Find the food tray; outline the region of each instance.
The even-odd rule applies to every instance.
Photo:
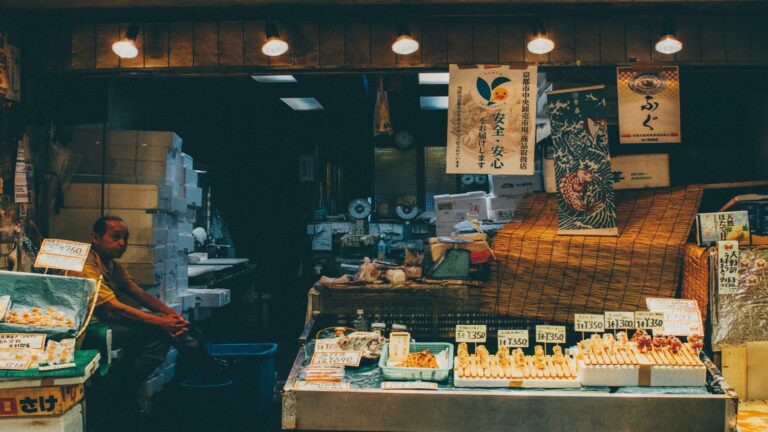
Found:
[[[453,344],[440,342],[424,342],[420,343],[410,343],[410,353],[419,352],[427,348],[431,354],[437,354],[447,349],[448,351],[448,364],[446,368],[418,368],[390,367],[386,366],[389,354],[389,342],[384,345],[379,362],[382,373],[385,380],[409,381],[414,380],[440,382],[448,379],[450,372],[453,368],[454,350]]]
[[[524,377],[519,368],[512,366],[512,377],[471,377],[459,376],[455,369],[453,383],[455,387],[494,388],[549,388],[553,389],[562,388],[577,388],[581,387],[579,379],[574,375],[566,377]],[[576,371],[576,365],[572,358],[567,360],[571,371]]]

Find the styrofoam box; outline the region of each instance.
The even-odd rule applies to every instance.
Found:
[[[181,302],[183,310],[187,311],[194,308],[196,306],[196,302],[195,295],[191,294],[187,292],[188,293],[179,295],[179,301]]]
[[[518,205],[521,199],[521,196],[486,196],[488,210],[490,211],[498,209],[515,209]]]
[[[197,207],[201,207],[202,205],[203,196],[202,189],[198,187],[187,184],[186,187],[186,193],[187,201],[188,205]]]
[[[191,155],[184,153],[181,154],[182,158],[182,164],[184,168],[191,169],[193,168],[193,159]]]
[[[162,263],[165,259],[165,246],[154,246],[136,245],[130,244],[124,254],[119,260],[122,263],[144,263],[151,264]]]
[[[18,432],[32,431],[37,432],[81,432],[85,429],[83,402],[80,402],[64,414],[57,416],[38,416],[16,417],[0,417],[0,430]]]
[[[503,222],[508,222],[515,219],[516,212],[516,208],[512,208],[510,209],[496,209],[490,210],[489,208],[488,215],[488,219],[494,222],[500,223]]]
[[[489,175],[490,187],[490,192],[496,196],[518,196],[533,192],[539,192],[543,190],[542,179],[542,175],[541,171],[536,171],[533,175],[529,176],[507,175]]]
[[[466,219],[470,215],[474,215],[481,219],[487,219],[487,204],[484,192],[470,192],[470,193],[451,195],[438,195],[434,197],[435,201],[437,223],[459,222]]]
[[[585,365],[583,360],[579,360],[579,370],[578,374],[579,380],[583,386],[637,386],[639,382],[639,373],[640,367],[636,365]]]
[[[178,246],[179,250],[184,250],[187,252],[194,252],[194,237],[189,233],[179,233],[178,240]]]
[[[177,228],[180,233],[187,233],[191,234],[191,233],[193,229],[193,223],[188,221],[179,221],[177,224]]]
[[[203,289],[189,288],[188,293],[195,296],[196,304],[197,306],[210,308],[221,307],[230,303],[230,290],[228,289],[217,288]]]
[[[184,295],[188,293],[188,277],[186,274],[182,275],[181,274],[177,274],[177,279],[176,286],[179,296],[180,296]]]
[[[101,216],[100,209],[71,209],[65,208],[51,218],[50,231],[50,237],[65,239],[90,243],[90,235],[93,222]],[[130,239],[132,243],[149,245],[153,243],[153,215],[148,213],[144,210],[131,210],[106,208],[105,214],[118,215],[124,220],[130,231]]]

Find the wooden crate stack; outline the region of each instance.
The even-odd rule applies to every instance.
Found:
[[[151,131],[107,131],[105,146],[101,129],[75,129],[67,146],[82,155],[83,159],[71,183],[62,189],[62,206],[51,218],[50,237],[88,242],[92,223],[101,215],[102,201],[102,151],[106,152],[103,177],[105,181],[103,197],[104,214],[116,215],[124,219],[131,232],[128,250],[119,262],[124,265],[140,284],[158,296],[168,304],[176,304],[185,309],[192,306],[194,302],[187,293],[187,254],[195,249],[192,233],[196,208],[202,205],[202,191],[198,186],[192,157],[182,153],[182,140],[173,132]]]

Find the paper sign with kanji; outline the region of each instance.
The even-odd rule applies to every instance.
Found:
[[[446,172],[450,174],[503,174],[532,175],[534,171],[535,128],[537,93],[537,67],[513,68],[509,66],[490,66],[462,67],[450,65]]]
[[[679,80],[679,70],[677,66],[665,66],[652,68],[624,67],[617,68],[617,77],[620,144],[681,143]]]

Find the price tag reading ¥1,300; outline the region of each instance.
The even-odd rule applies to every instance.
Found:
[[[605,329],[630,329],[634,328],[635,324],[635,318],[633,312],[610,312],[606,311],[604,315],[605,315]]]
[[[659,312],[637,311],[635,314],[635,320],[636,322],[635,327],[638,329],[644,329],[659,330],[663,329],[664,325],[664,312]]]
[[[456,342],[467,342],[482,343],[486,342],[487,334],[487,330],[486,325],[456,325]]]
[[[536,343],[547,343],[564,344],[566,340],[565,331],[565,326],[536,325]]]
[[[529,347],[529,330],[521,330],[517,329],[505,330],[500,329],[498,332],[498,347]]]
[[[574,329],[577,332],[602,333],[605,329],[605,317],[601,314],[575,314]]]
[[[359,366],[361,358],[361,352],[357,351],[344,352],[340,351],[336,352],[315,352],[310,363],[313,365],[322,365],[345,366],[351,366],[355,367]]]

